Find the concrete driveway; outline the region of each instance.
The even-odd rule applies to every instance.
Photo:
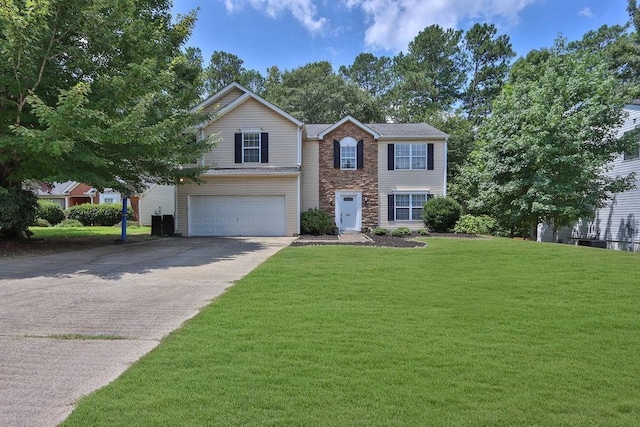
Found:
[[[0,426],[55,426],[65,419],[73,409],[77,399],[113,381],[135,361],[159,344],[161,339],[197,313],[214,298],[269,257],[290,243],[294,238],[174,238],[105,247],[87,251],[0,261]],[[101,337],[104,339],[80,339],[80,337]]]

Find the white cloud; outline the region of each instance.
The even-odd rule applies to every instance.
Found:
[[[589,18],[590,18],[594,15],[589,7],[586,7],[584,8],[578,12],[579,17],[580,16],[583,16]]]
[[[250,4],[254,9],[263,11],[273,18],[277,18],[278,15],[284,11],[288,11],[293,15],[295,19],[302,23],[307,30],[312,33],[318,33],[328,21],[323,17],[316,17],[317,13],[317,9],[312,0],[222,0],[228,12],[233,13],[242,9],[245,4]]]
[[[368,46],[394,51],[405,50],[408,45],[422,29],[430,25],[437,24],[445,28],[457,28],[461,22],[467,19],[498,20],[506,21],[507,24],[514,25],[518,22],[519,14],[526,6],[540,0],[343,0],[347,8],[360,8],[365,14],[369,21],[369,26],[366,31],[365,42]]]

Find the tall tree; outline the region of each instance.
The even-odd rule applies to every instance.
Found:
[[[510,61],[515,55],[508,36],[504,35],[498,36],[496,27],[492,24],[476,24],[465,33],[463,42],[469,75],[468,84],[463,94],[463,109],[466,113],[469,120],[476,125],[490,113],[492,102],[499,93],[506,80],[508,74]]]
[[[384,56],[378,57],[370,53],[360,53],[355,59],[352,65],[348,66],[341,66],[339,70],[340,75],[347,80],[356,84],[363,89],[367,91],[374,97],[379,98],[383,96],[391,90],[395,83],[395,79],[392,58]]]
[[[125,192],[141,189],[145,181],[176,182],[179,177],[196,177],[200,169],[184,170],[180,166],[210,147],[211,140],[196,142],[186,129],[203,119],[188,112],[198,96],[200,67],[196,52],[183,53],[181,49],[195,22],[195,13],[180,17],[173,23],[168,0],[35,0],[27,2],[0,2],[0,79],[3,83],[0,92],[0,205],[19,204],[14,210],[0,210],[0,227],[5,235],[23,235],[33,211],[33,197],[22,190],[25,182],[34,180],[46,182],[73,180],[85,182],[98,188],[112,187]]]
[[[478,186],[478,195],[469,202],[471,207],[493,214],[509,227],[527,226],[533,238],[538,221],[553,223],[555,240],[558,227],[568,225],[581,217],[589,215],[593,208],[604,205],[611,193],[629,188],[633,177],[619,178],[607,177],[605,173],[615,156],[631,148],[633,142],[626,138],[616,139],[616,128],[623,122],[623,108],[625,99],[614,76],[610,73],[606,62],[598,55],[588,52],[570,52],[560,40],[547,55],[536,55],[532,63],[521,62],[519,70],[495,101],[492,116],[481,125],[479,147],[473,154],[472,176]]]
[[[204,70],[205,80],[205,89],[209,95],[213,94],[233,82],[237,82],[252,91],[261,94],[264,90],[264,77],[258,72],[254,70],[247,70],[243,65],[244,61],[237,56],[233,54],[221,51],[215,51],[211,56],[209,64]]]
[[[382,110],[373,97],[354,83],[349,83],[335,73],[329,62],[323,61],[308,64],[290,71],[281,72],[275,67],[270,68],[267,80],[265,98],[305,123],[333,123],[348,115],[352,116],[363,122],[377,122],[383,119]]]
[[[464,66],[464,59],[460,45],[463,30],[444,29],[436,24],[423,29],[410,44],[406,55],[400,54],[394,58],[398,75],[400,80],[394,91],[394,119],[403,122],[423,120],[427,116],[436,111],[449,111],[460,96],[466,77]]]

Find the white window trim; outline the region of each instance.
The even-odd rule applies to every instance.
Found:
[[[395,170],[427,170],[428,156],[427,143],[404,143],[400,144],[396,144],[394,148],[394,166]],[[397,154],[398,146],[403,146],[401,145],[406,145],[410,147],[409,150],[409,168],[398,168],[398,158]],[[424,168],[413,168],[413,159],[414,157],[413,150],[415,146],[424,146],[425,156],[414,156],[417,157],[424,157],[425,161],[424,164]],[[405,156],[401,156],[404,158]]]
[[[242,130],[242,163],[260,163],[262,154],[261,155],[262,142],[261,140],[262,136],[262,132],[259,130]],[[258,134],[258,148],[257,146],[258,153],[258,159],[256,162],[252,161],[245,161],[245,149],[250,149],[255,151],[256,147],[245,147],[245,134]]]
[[[413,195],[425,195],[425,202],[427,201],[430,195],[429,192],[417,191],[415,192],[394,192],[394,222],[413,222],[422,221],[422,218],[414,219],[412,214],[414,209],[418,208],[418,206],[413,206]],[[409,195],[409,206],[397,206],[397,195]],[[409,209],[409,219],[398,219],[397,210],[400,209]],[[419,208],[422,209],[422,204]]]
[[[357,148],[357,142],[354,138],[350,137],[344,137],[340,142],[340,170],[357,170],[358,166],[357,161],[358,157]],[[343,159],[345,158],[343,155],[343,147],[352,147],[355,149],[353,157],[349,157],[350,159],[353,158],[353,167],[349,168],[343,167]]]

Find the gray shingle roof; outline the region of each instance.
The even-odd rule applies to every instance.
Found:
[[[447,134],[426,123],[408,123],[404,124],[392,123],[371,123],[365,125],[379,134],[382,138],[387,137],[438,137],[447,138]],[[312,138],[316,137],[329,127],[333,126],[333,124],[307,124],[305,126],[308,137]]]

